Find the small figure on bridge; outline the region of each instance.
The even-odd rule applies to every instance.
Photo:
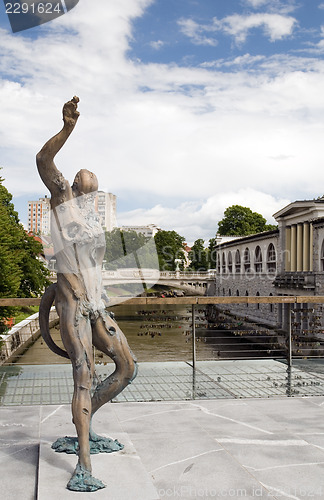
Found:
[[[91,475],[90,449],[107,452],[120,450],[124,446],[116,441],[98,436],[91,430],[91,418],[100,407],[118,395],[136,376],[136,359],[130,349],[123,333],[105,309],[101,277],[102,263],[105,251],[105,236],[94,208],[94,200],[98,187],[96,175],[83,168],[76,174],[72,187],[54,164],[54,158],[65,143],[73,130],[79,117],[77,106],[79,99],[75,97],[63,106],[63,129],[46,143],[36,157],[38,170],[41,178],[51,193],[51,231],[57,264],[57,283],[47,289],[42,300],[39,317],[42,334],[51,349],[58,354],[70,358],[73,367],[74,389],[72,404],[72,414],[78,437],[72,444],[78,452],[78,464],[67,486],[69,490],[82,491],[94,491],[105,486],[102,482]],[[114,372],[96,387],[91,398],[94,370],[92,345],[110,357],[115,363],[116,367]],[[57,346],[50,336],[48,322],[49,310],[54,301],[60,320],[60,331],[65,351]],[[67,451],[74,438],[62,438],[52,445],[59,451]]]

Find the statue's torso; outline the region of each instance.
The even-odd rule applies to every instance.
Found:
[[[51,231],[57,265],[57,272],[65,277],[75,295],[83,300],[92,311],[102,308],[102,281],[101,270],[105,247],[105,236],[100,223],[99,217],[94,208],[94,192],[86,195],[71,198],[53,208],[51,216]],[[60,278],[57,284],[64,283]]]

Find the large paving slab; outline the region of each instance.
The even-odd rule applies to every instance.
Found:
[[[203,401],[175,403],[139,403],[115,405],[114,409],[119,417],[121,425],[128,433],[139,455],[150,474],[161,498],[180,498],[187,500],[194,498],[258,498],[298,499],[311,498],[324,500],[324,449],[323,445],[324,425],[324,398],[282,398],[267,400],[258,399]]]
[[[36,489],[36,472],[38,461],[40,407],[2,407],[0,411],[0,494],[1,500],[34,500]]]

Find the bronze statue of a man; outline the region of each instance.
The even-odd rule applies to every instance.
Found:
[[[38,170],[41,178],[51,193],[51,232],[57,264],[57,283],[53,285],[45,292],[40,309],[40,322],[42,333],[50,348],[62,356],[69,357],[73,366],[74,389],[72,404],[72,415],[78,438],[78,463],[67,487],[76,491],[94,491],[105,486],[102,482],[91,475],[90,444],[106,439],[98,436],[91,430],[91,418],[100,407],[120,393],[136,376],[136,360],[129,348],[126,338],[116,323],[106,311],[102,286],[101,271],[105,250],[105,236],[94,208],[94,199],[98,186],[97,178],[93,173],[83,168],[76,174],[72,187],[57,168],[53,159],[65,143],[73,130],[79,117],[77,106],[79,99],[74,97],[63,106],[63,129],[46,143],[36,157]],[[115,371],[98,385],[91,398],[94,371],[93,345],[112,359],[115,364]],[[60,331],[65,351],[54,344],[49,335],[48,320],[48,312],[54,300],[60,320]],[[113,449],[117,450],[123,448],[117,441],[113,441]]]

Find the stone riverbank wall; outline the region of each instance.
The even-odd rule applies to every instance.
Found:
[[[22,321],[9,330],[7,334],[0,335],[0,366],[8,363],[15,362],[19,359],[19,356],[39,337],[40,331],[38,313],[36,313]],[[51,327],[58,323],[58,316],[54,307],[50,311],[49,323]]]

